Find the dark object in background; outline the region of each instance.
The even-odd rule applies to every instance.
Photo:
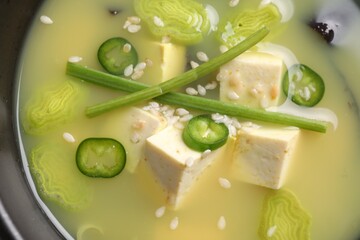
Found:
[[[332,45],[340,45],[344,40],[345,42],[349,31],[354,27],[354,19],[359,17],[360,11],[360,0],[348,1],[338,1],[326,2],[326,5],[322,6],[311,21],[307,24],[314,30],[328,43]]]

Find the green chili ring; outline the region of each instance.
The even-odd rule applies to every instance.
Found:
[[[283,91],[287,97],[289,97],[292,101],[298,105],[302,106],[311,107],[316,105],[323,98],[325,90],[325,85],[323,79],[313,70],[309,67],[303,64],[295,64],[288,69],[284,76],[283,83]]]
[[[213,120],[210,115],[200,115],[191,119],[185,127],[182,136],[184,143],[190,148],[197,151],[202,152],[206,150],[214,150],[219,148],[225,144],[227,140],[229,135],[229,131],[227,127],[224,123],[218,123]]]
[[[119,174],[124,169],[126,162],[126,153],[125,149],[121,143],[114,139],[108,138],[87,138],[80,143],[77,149],[76,154],[76,163],[79,170],[85,175],[90,177],[99,178],[110,178],[115,176]]]
[[[107,71],[112,74],[120,76],[120,75],[124,75],[125,68],[132,64],[134,67],[138,62],[138,56],[137,52],[130,42],[123,38],[118,37],[114,37],[107,40],[99,47],[97,55],[99,62],[103,67]]]

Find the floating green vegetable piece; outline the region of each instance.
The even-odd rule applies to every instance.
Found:
[[[105,178],[109,178],[113,177],[117,175],[124,169],[126,161],[126,153],[124,148],[122,144],[114,139],[108,138],[88,138],[81,142],[77,149],[76,156],[76,163],[80,171],[85,175],[91,177]]]
[[[26,106],[25,111],[26,116],[22,119],[23,126],[25,131],[30,134],[39,135],[43,134],[57,126],[65,123],[69,121],[72,117],[76,98],[78,95],[78,90],[75,84],[66,81],[63,85],[56,89],[42,93],[41,95],[30,100],[28,105]]]
[[[261,240],[282,240],[286,239],[299,240],[306,240],[310,239],[310,232],[311,218],[309,214],[304,210],[296,196],[291,192],[287,190],[275,190],[265,197],[262,213],[262,217],[258,232]]]
[[[295,103],[302,106],[311,107],[317,104],[323,97],[325,90],[325,85],[323,79],[313,70],[309,67],[303,64],[294,65],[285,73],[283,81],[283,90],[286,96],[287,96]]]
[[[92,198],[92,192],[82,175],[79,173],[74,164],[71,155],[60,151],[58,146],[48,144],[50,145],[42,145],[35,148],[31,151],[29,161],[29,167],[37,187],[39,195],[48,200],[56,203],[66,208],[74,210],[82,209],[88,206]]]
[[[194,44],[199,42],[203,39],[203,35],[208,33],[210,26],[210,22],[206,11],[203,5],[193,0],[134,0],[134,8],[139,17],[146,23],[153,34],[159,37],[170,37],[170,38],[185,44]]]
[[[254,11],[250,10],[243,11],[238,14],[232,18],[225,21],[220,24],[218,32],[218,37],[221,42],[229,47],[232,47],[236,45],[244,39],[263,27],[265,26],[269,28],[276,23],[279,23],[281,19],[281,15],[276,7],[273,4],[269,4],[264,7]]]
[[[185,127],[182,136],[183,142],[190,148],[202,152],[206,150],[214,150],[221,147],[225,144],[227,140],[229,135],[229,131],[227,127],[224,123],[218,123],[213,120],[210,115],[200,115],[191,119]]]
[[[97,55],[100,63],[104,68],[106,70],[110,73],[116,75],[124,75],[124,69],[130,65],[135,66],[138,62],[138,57],[137,52],[130,42],[123,38],[115,37],[116,38],[111,38],[107,40],[99,47]]]

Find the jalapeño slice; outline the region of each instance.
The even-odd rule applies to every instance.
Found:
[[[126,161],[126,153],[124,148],[122,144],[116,140],[109,138],[88,138],[81,142],[77,149],[76,156],[76,163],[79,170],[85,175],[90,177],[103,178],[109,178],[113,177],[117,175],[124,169]]]
[[[213,120],[210,115],[200,115],[191,119],[185,127],[182,136],[184,143],[190,148],[194,150],[202,152],[206,150],[214,150],[221,147],[225,144],[227,140],[229,135],[229,131],[227,127],[224,123],[218,123]]]
[[[283,90],[286,96],[290,98],[295,104],[302,106],[311,107],[317,104],[323,97],[325,90],[325,85],[323,79],[313,70],[309,67],[303,64],[296,64],[291,67],[287,71],[284,76],[283,83]]]
[[[103,66],[105,70],[112,74],[117,75],[123,75],[125,68],[132,64],[134,67],[138,62],[138,56],[137,52],[130,42],[123,38],[115,37],[116,38],[111,38],[107,40],[99,47],[97,55],[99,62]]]

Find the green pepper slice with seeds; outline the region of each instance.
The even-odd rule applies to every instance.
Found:
[[[191,119],[185,127],[182,136],[184,143],[190,148],[197,151],[202,152],[206,150],[214,150],[221,147],[225,144],[227,140],[229,135],[229,131],[227,127],[224,123],[218,123],[213,120],[210,115],[200,115]]]
[[[309,67],[303,64],[296,64],[291,66],[285,74],[283,80],[283,90],[286,96],[290,98],[295,104],[302,106],[311,107],[317,105],[323,97],[325,90],[325,85],[323,80],[320,75],[313,70]]]
[[[77,149],[76,154],[76,163],[79,170],[85,175],[90,177],[101,178],[109,178],[113,177],[117,175],[124,169],[126,162],[126,152],[122,144],[115,139],[107,138],[87,138],[80,143]]]
[[[132,64],[134,67],[138,62],[138,55],[136,50],[128,40],[118,37],[114,37],[116,38],[111,38],[107,40],[99,47],[97,55],[99,62],[103,67],[107,71],[112,74],[117,75],[124,75],[125,68]]]

